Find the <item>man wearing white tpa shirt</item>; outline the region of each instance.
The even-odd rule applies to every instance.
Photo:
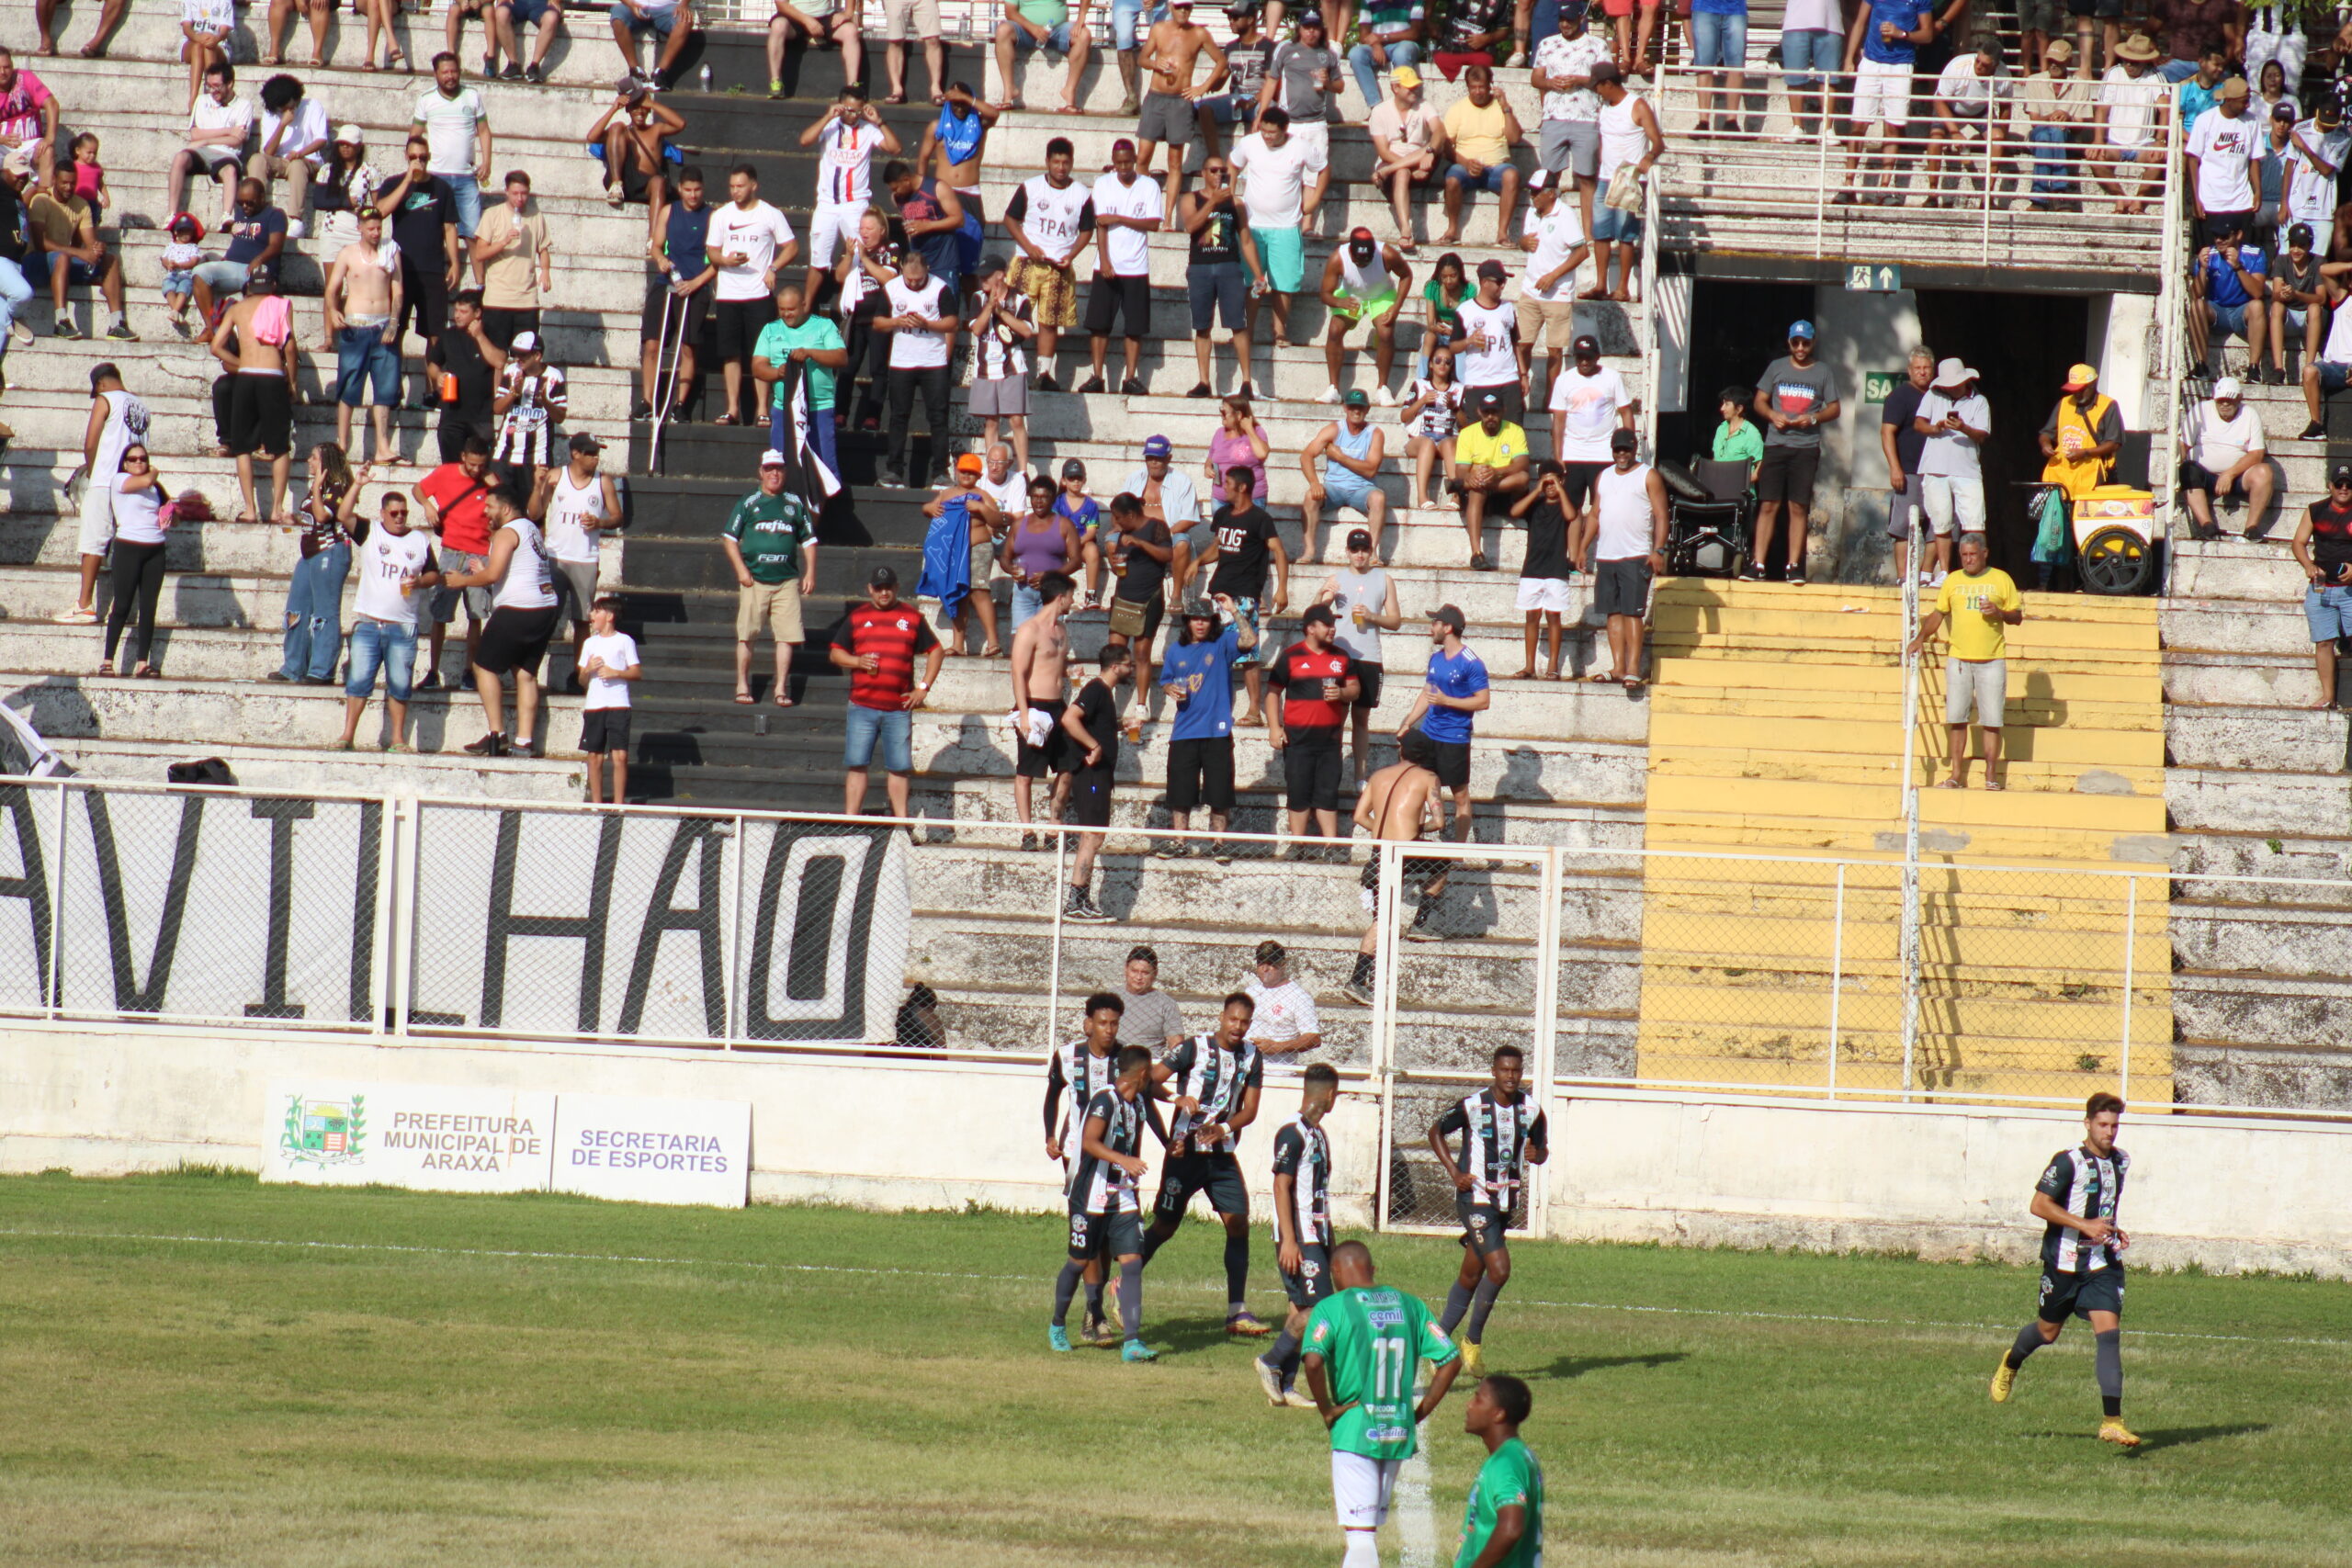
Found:
[[[1124,325],[1124,374],[1120,389],[1122,395],[1139,395],[1147,391],[1140,376],[1140,349],[1150,330],[1150,290],[1148,234],[1162,226],[1164,205],[1160,183],[1138,168],[1138,151],[1134,141],[1121,138],[1113,146],[1113,171],[1095,181],[1091,193],[1098,261],[1090,289],[1085,323],[1089,337],[1091,375],[1077,390],[1089,394],[1106,390],[1104,371],[1109,338],[1114,322]]]
[[[1986,513],[1980,449],[1990,434],[1989,402],[1977,389],[1977,372],[1955,357],[1939,361],[1934,378],[1918,406],[1913,429],[1926,438],[1918,466],[1922,504],[1933,533],[1931,586],[1940,586],[1951,566],[1953,535],[1983,533]]]
[[[2200,220],[2199,241],[2210,244],[2227,219],[2235,218],[2250,231],[2259,203],[2252,174],[2252,160],[2257,155],[2261,127],[2248,112],[2248,86],[2243,78],[2233,77],[2222,85],[2217,104],[2198,117],[2184,145],[2190,175],[2194,215]]]
[[[800,248],[791,225],[780,210],[760,198],[758,173],[752,164],[736,165],[729,174],[729,202],[711,214],[706,242],[708,259],[718,268],[713,306],[715,344],[723,367],[726,410],[718,423],[764,423],[755,407],[759,386],[746,371],[761,332],[775,314],[773,300],[778,272],[797,259]]]

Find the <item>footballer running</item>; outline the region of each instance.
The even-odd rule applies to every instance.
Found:
[[[1069,1191],[1069,1249],[1056,1285],[1049,1344],[1056,1352],[1072,1349],[1065,1326],[1070,1302],[1089,1265],[1108,1258],[1118,1264],[1117,1300],[1125,1337],[1122,1359],[1133,1362],[1158,1359],[1140,1335],[1142,1268],[1138,1186],[1147,1168],[1140,1155],[1144,1122],[1142,1098],[1152,1066],[1149,1051],[1137,1045],[1119,1049],[1112,1087],[1097,1093],[1087,1107],[1081,1127],[1080,1152]]]
[[[1506,1236],[1510,1213],[1524,1189],[1524,1167],[1544,1164],[1549,1156],[1545,1113],[1522,1089],[1523,1054],[1518,1046],[1503,1045],[1493,1054],[1491,1086],[1460,1100],[1430,1128],[1427,1140],[1457,1191],[1457,1212],[1464,1226],[1463,1258],[1458,1279],[1450,1290],[1440,1326],[1450,1336],[1468,1313],[1461,1347],[1465,1370],[1475,1377],[1483,1374],[1483,1337],[1488,1316],[1511,1271]]]
[[[1143,1240],[1142,1261],[1148,1265],[1161,1247],[1177,1233],[1193,1195],[1204,1191],[1226,1230],[1224,1258],[1228,1300],[1226,1328],[1229,1336],[1265,1337],[1272,1329],[1249,1311],[1245,1301],[1249,1267],[1249,1213],[1247,1190],[1237,1155],[1239,1133],[1257,1117],[1264,1066],[1258,1046],[1247,1039],[1255,1002],[1239,991],[1226,998],[1216,1031],[1185,1040],[1151,1071],[1152,1084],[1171,1100],[1172,1112],[1153,1221]]]

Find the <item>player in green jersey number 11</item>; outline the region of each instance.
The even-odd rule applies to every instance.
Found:
[[[1464,1510],[1462,1541],[1453,1568],[1542,1568],[1544,1486],[1540,1465],[1518,1434],[1532,1405],[1529,1387],[1518,1378],[1498,1374],[1485,1379],[1474,1393],[1464,1417],[1465,1431],[1485,1443],[1488,1453],[1474,1483]]]
[[[1436,1327],[1419,1299],[1377,1283],[1370,1252],[1361,1242],[1347,1241],[1330,1250],[1329,1268],[1335,1292],[1317,1304],[1307,1325],[1303,1371],[1330,1435],[1334,1500],[1346,1543],[1343,1568],[1377,1568],[1376,1531],[1386,1517],[1397,1472],[1417,1449],[1417,1427],[1440,1404],[1461,1369],[1453,1343]],[[1437,1368],[1419,1403],[1413,1397],[1414,1372],[1422,1359]]]

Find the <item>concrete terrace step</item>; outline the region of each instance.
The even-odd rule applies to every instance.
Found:
[[[210,755],[226,761],[243,786],[322,794],[365,792],[453,798],[568,802],[584,795],[584,764],[574,761],[472,758],[460,751],[390,756],[379,750],[389,739],[389,716],[379,699],[363,720],[354,752],[264,745],[147,742],[45,736],[78,772],[90,777],[162,783],[168,763]]]
[[[2256,763],[2267,770],[2341,775],[2346,768],[2348,719],[2343,714],[2324,710],[2213,705],[2167,709],[2166,748],[2171,762],[2188,767],[2238,768]]]
[[[269,744],[316,750],[329,750],[342,734],[345,698],[339,688],[191,680],[174,675],[165,681],[90,676],[45,678],[19,687],[9,698],[45,737],[105,739],[189,747]],[[424,752],[451,752],[481,734],[481,713],[472,694],[419,692],[411,701],[412,741]],[[540,734],[548,750],[558,755],[577,752],[581,728],[577,699],[552,697],[543,704]]]
[[[2352,838],[2352,787],[2342,773],[2177,766],[2166,772],[2165,795],[2175,828],[2184,832],[2247,830],[2253,825],[2285,838]]]
[[[2203,650],[2274,654],[2289,657],[2308,653],[2312,645],[2299,594],[2295,599],[2274,604],[2245,600],[2167,598],[2159,617],[2168,660],[2178,651]]]
[[[1016,56],[1012,83],[1026,107],[1026,117],[1069,124],[1073,118],[1046,113],[1060,103],[1068,72],[1063,57],[1036,53]],[[1078,105],[1083,112],[1077,124],[1124,127],[1120,134],[1134,135],[1135,117],[1119,115],[1123,87],[1105,49],[1096,49],[1081,78]],[[1511,104],[1523,127],[1532,129],[1541,121],[1541,96],[1533,88],[1523,61],[1494,71],[1496,93]],[[1465,88],[1430,67],[1422,70],[1424,102],[1441,114],[1465,96]],[[1353,73],[1343,66],[1339,107],[1348,126],[1360,127],[1371,110],[1358,93]],[[990,51],[988,54],[984,92],[990,102],[1005,101],[1007,85]],[[1220,128],[1220,144],[1230,147],[1233,128]]]
[[[2173,860],[2175,899],[2261,906],[2302,903],[2352,906],[2352,840],[2313,836],[2283,836],[2259,829],[2210,829],[2178,833]]]
[[[2171,559],[2170,604],[2184,600],[2251,600],[2271,604],[2299,604],[2308,581],[2283,544],[2224,538],[2211,541],[2176,539],[2168,546]]]
[[[1729,715],[1692,705],[1652,703],[1651,737],[1654,745],[1681,748],[1717,748],[1744,753],[1813,756],[1827,761],[1881,757],[1890,739],[1886,717],[1859,718]],[[2010,714],[2006,752],[2009,757],[2080,769],[2119,765],[2160,769],[2164,760],[2164,735],[2151,727],[2087,725],[2048,705],[2021,706]],[[1942,737],[1940,710],[1920,715],[1920,736]],[[1922,747],[1930,753],[1940,752],[1939,743]],[[1899,726],[1899,712],[1891,716]]]
[[[2167,702],[2177,706],[2231,705],[2289,709],[2308,707],[2320,696],[2314,665],[2307,651],[2301,658],[2282,652],[2167,652],[2163,662],[2163,684]]]

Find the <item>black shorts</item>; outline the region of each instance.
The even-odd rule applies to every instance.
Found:
[[[1051,716],[1053,721],[1044,747],[1031,747],[1023,735],[1016,742],[1016,776],[1040,780],[1052,773],[1070,773],[1078,767],[1083,753],[1079,751],[1058,721],[1064,709],[1060,705],[1039,703],[1033,700],[1028,705],[1031,712],[1044,712]]]
[[[289,388],[282,373],[238,374],[232,377],[225,442],[232,455],[277,457],[290,453],[292,407]]]
[[[1156,592],[1150,599],[1143,604],[1142,631],[1129,639],[1129,644],[1135,650],[1139,660],[1148,657],[1165,613],[1165,600]],[[1121,604],[1129,604],[1134,602],[1114,599],[1114,607]]]
[[[1125,337],[1137,339],[1149,336],[1151,310],[1150,280],[1148,275],[1130,276],[1098,273],[1091,281],[1084,323],[1085,331],[1091,335],[1109,335],[1115,321],[1124,319]]]
[[[1406,737],[1400,746],[1400,758],[1428,768],[1436,774],[1442,785],[1449,789],[1467,788],[1470,777],[1470,742],[1437,741],[1423,730],[1417,729]]]
[[[1464,1231],[1462,1244],[1476,1253],[1482,1260],[1496,1252],[1506,1249],[1510,1218],[1508,1211],[1490,1203],[1478,1202],[1472,1193],[1457,1193],[1456,1209]]]
[[[678,341],[682,323],[684,342],[690,346],[698,346],[709,319],[713,297],[713,286],[705,286],[677,302],[666,280],[658,275],[648,285],[641,314],[640,341],[652,344],[662,339],[665,311],[670,323],[672,342]]]
[[[1593,608],[1603,616],[1643,616],[1646,611],[1652,572],[1646,556],[1596,562]]]
[[[1113,772],[1107,769],[1081,767],[1074,771],[1070,802],[1073,823],[1084,829],[1105,829],[1110,825],[1114,780]]]
[[[773,300],[764,297],[743,300],[718,300],[713,307],[716,321],[716,352],[721,362],[746,359],[752,355],[760,333],[769,321],[776,319]]]
[[[522,609],[510,606],[493,608],[483,626],[473,663],[481,669],[499,675],[520,670],[536,676],[549,644],[561,626],[561,605],[556,604],[536,609]]]
[[[1611,463],[1593,461],[1569,461],[1562,463],[1564,491],[1569,505],[1577,510],[1583,508],[1599,475],[1611,468]]]
[[[1171,812],[1189,813],[1204,802],[1212,814],[1229,815],[1235,802],[1234,742],[1229,735],[1174,740],[1170,748],[1167,782],[1168,806]]]
[[[2217,475],[2192,460],[2183,458],[2178,465],[2177,484],[2183,491],[2200,491],[2210,495],[2216,488]]]
[[[1384,670],[1381,664],[1357,661],[1354,668],[1360,683],[1360,694],[1351,711],[1366,714],[1378,706],[1381,698]]]
[[[1516,379],[1499,385],[1469,388],[1464,390],[1462,420],[1464,427],[1479,419],[1479,401],[1486,393],[1493,393],[1499,400],[1501,412],[1506,422],[1523,425],[1525,419],[1525,397],[1520,383]]]
[[[1069,1213],[1069,1258],[1084,1262],[1099,1257],[1108,1258],[1140,1256],[1142,1248],[1142,1230],[1139,1214],[1128,1212],[1090,1213],[1075,1209]]]
[[[2040,1280],[2038,1316],[2045,1323],[2064,1323],[2070,1315],[2086,1317],[2093,1310],[2122,1314],[2125,1282],[2121,1265],[2110,1265],[2098,1270],[2073,1272],[2053,1270],[2045,1265]]]
[[[537,309],[514,309],[484,307],[480,313],[484,335],[503,352],[511,351],[513,341],[522,332],[528,331],[537,333],[540,330],[540,311]]]
[[[625,706],[583,710],[582,750],[592,756],[612,752],[627,753],[630,739],[632,710]]]
[[[1295,812],[1315,810],[1337,812],[1343,765],[1340,728],[1336,726],[1289,729],[1283,754],[1289,810]]]
[[[2071,17],[2107,19],[2120,18],[2122,14],[2122,0],[2066,0],[2066,11]]]
[[[1786,502],[1810,506],[1820,457],[1820,448],[1767,445],[1765,448],[1757,477],[1756,494],[1760,502]]]
[[[1219,316],[1227,331],[1238,333],[1246,329],[1249,280],[1244,267],[1237,262],[1195,264],[1189,269],[1187,281],[1188,299],[1194,335],[1206,336]]]
[[[1236,1156],[1232,1153],[1193,1154],[1175,1156],[1165,1162],[1155,1206],[1155,1224],[1170,1224],[1181,1220],[1193,1194],[1206,1192],[1213,1211],[1221,1215],[1248,1216],[1247,1189]]]
[[[1295,1274],[1284,1271],[1280,1274],[1285,1293],[1291,1304],[1302,1310],[1310,1309],[1331,1292],[1327,1248],[1323,1245],[1301,1244],[1301,1269]]]

